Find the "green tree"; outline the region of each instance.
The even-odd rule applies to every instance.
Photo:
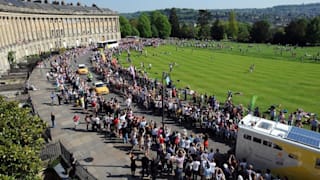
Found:
[[[132,30],[131,35],[134,36],[140,36],[140,33],[136,27],[132,27]]]
[[[211,28],[211,35],[212,39],[217,40],[218,40],[218,41],[223,39],[225,34],[225,28],[221,21],[218,19],[216,19],[216,20],[213,24]]]
[[[183,24],[182,25],[180,31],[181,37],[184,38],[191,39],[196,38],[197,30],[194,26],[195,25],[189,24],[189,25],[185,23]]]
[[[170,10],[169,21],[171,25],[171,36],[174,37],[180,37],[180,26],[179,19],[177,15],[176,9],[174,8],[173,8]]]
[[[128,20],[128,19],[123,16],[120,16],[119,19],[120,25],[121,37],[125,37],[131,35],[132,33],[132,29],[131,25]]]
[[[171,25],[168,20],[167,16],[163,15],[160,11],[154,11],[151,16],[151,24],[155,26],[158,32],[158,36],[156,37],[164,38],[169,37],[171,32]]]
[[[254,23],[250,32],[251,40],[252,42],[259,43],[264,43],[269,41],[270,39],[270,26],[269,22],[265,20],[261,20]]]
[[[154,24],[151,26],[152,36],[153,37],[159,37],[159,32],[156,26]]]
[[[272,43],[275,44],[286,44],[284,28],[282,27],[278,28],[277,28],[273,31],[275,31],[272,38]]]
[[[13,64],[12,65],[16,63],[15,60],[15,51],[9,51],[8,54],[8,58],[7,56],[9,64]]]
[[[236,19],[236,15],[234,11],[231,11],[229,15],[228,28],[228,38],[232,38],[232,40],[236,40],[237,38],[238,33],[239,29],[238,28],[238,24]]]
[[[315,44],[320,43],[320,16],[318,16],[314,18],[310,20],[310,21],[307,26],[306,31],[306,38],[308,43]]]
[[[19,108],[17,102],[8,102],[2,97],[0,97],[0,143],[0,160],[1,164],[0,169],[0,174],[17,179],[40,179],[36,178],[40,171],[42,167],[40,157],[40,151],[44,144],[44,140],[41,137],[42,133],[45,129],[46,125],[39,117],[30,115],[30,110],[26,109]]]
[[[208,39],[210,36],[210,30],[209,21],[210,21],[212,17],[211,13],[207,10],[199,10],[198,12],[198,16],[197,23],[199,27],[198,36],[201,39]]]
[[[132,28],[137,28],[138,27],[138,23],[139,23],[138,19],[130,19],[129,22],[130,23]]]
[[[142,13],[139,17],[137,28],[139,32],[141,37],[148,38],[152,36],[151,25],[150,21],[147,15],[148,14]]]
[[[286,43],[294,45],[298,44],[301,45],[305,45],[306,41],[306,31],[307,25],[308,23],[306,19],[297,19],[299,20],[294,20],[289,23],[285,28]]]
[[[239,23],[238,28],[239,26],[238,31],[237,41],[240,42],[249,42],[250,40],[250,30],[251,26],[249,24],[243,23]]]

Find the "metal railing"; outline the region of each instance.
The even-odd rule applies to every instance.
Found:
[[[40,154],[40,157],[42,161],[49,160],[53,160],[59,157],[60,156],[66,164],[70,167],[71,167],[70,161],[71,157],[71,154],[63,144],[59,141],[57,142],[51,143],[46,145],[45,148],[43,148]],[[79,179],[84,180],[97,180],[97,178],[92,175],[88,170],[78,163],[77,162],[75,174]]]

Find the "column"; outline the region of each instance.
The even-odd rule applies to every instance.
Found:
[[[89,18],[85,18],[86,29],[85,27],[86,31],[86,35],[88,35],[90,32],[90,25]]]
[[[104,30],[103,32],[103,21],[104,19],[103,18],[99,18],[99,28],[100,34],[103,34]]]
[[[22,28],[22,30],[23,34],[22,32],[23,37],[22,40],[23,44],[25,44],[27,40],[27,35],[26,31],[25,20],[27,18],[23,17],[20,17],[20,24]]]
[[[9,30],[7,31],[8,39],[8,45],[11,45],[13,42],[13,29],[11,25],[12,25],[10,21],[11,18],[10,17],[6,17],[5,21],[6,19],[6,22],[5,27]]]
[[[19,37],[19,44],[21,45],[23,41],[24,37],[24,33],[21,22],[21,17],[17,17],[16,21],[18,29]]]
[[[35,22],[35,18],[33,17],[31,17],[30,20],[33,37],[33,41],[34,39],[35,41],[38,40],[38,30]]]
[[[72,29],[71,22],[71,18],[67,18],[67,24],[68,36],[71,37],[72,35]]]
[[[5,45],[5,36],[1,35],[0,38],[0,47],[4,47]],[[0,17],[0,34],[4,34],[3,27],[3,19],[4,18]]]
[[[13,43],[18,44],[20,40],[20,38],[21,32],[20,34],[17,21],[17,17],[12,17],[12,24],[14,33],[13,31],[13,33],[15,36],[15,42]]]
[[[86,29],[85,25],[86,21],[85,23],[85,18],[81,18],[81,34],[82,36],[86,35]]]
[[[40,35],[39,39],[40,37],[40,40],[43,40],[45,37],[45,30],[43,18],[38,18],[37,21],[40,31],[39,37]]]
[[[66,18],[62,18],[62,23],[63,33],[63,37],[66,37],[68,33],[67,23],[67,19]]]
[[[49,21],[50,20],[46,17],[42,19],[44,32],[44,37],[45,39],[49,39],[50,35]]]
[[[29,20],[28,19],[30,18],[26,17],[24,20],[25,27],[26,39],[27,41],[31,41],[32,37],[31,39],[30,31]]]
[[[96,34],[99,34],[99,20],[96,16],[94,23],[95,21],[95,30]]]

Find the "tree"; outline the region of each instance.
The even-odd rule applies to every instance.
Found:
[[[197,29],[192,24],[188,25],[184,23],[181,28],[180,31],[181,37],[184,38],[191,39],[195,38],[197,33]]]
[[[218,19],[216,19],[216,20],[213,24],[211,28],[211,35],[212,39],[217,40],[218,40],[218,41],[223,39],[225,34],[225,30],[224,26],[220,20]]]
[[[211,13],[207,10],[199,10],[198,13],[198,18],[197,23],[199,27],[198,37],[201,39],[206,39],[210,37],[210,31],[209,20],[210,22],[212,15],[211,17]]]
[[[132,28],[128,20],[128,19],[123,16],[120,16],[119,19],[120,25],[121,37],[125,37],[131,35],[132,33]]]
[[[297,19],[299,20],[294,20],[289,23],[285,28],[286,43],[294,45],[298,44],[299,45],[305,45],[306,41],[306,31],[307,25],[308,23],[306,19]]]
[[[132,27],[136,28],[138,27],[138,23],[139,23],[138,19],[130,19],[129,22],[130,23],[132,28],[134,28]]]
[[[152,36],[151,25],[150,21],[148,17],[145,13],[142,13],[139,17],[137,28],[139,32],[141,37],[148,38]]]
[[[315,44],[320,43],[320,16],[319,16],[317,17],[316,17],[310,20],[310,21],[307,26],[306,31],[306,38],[308,43]]]
[[[275,30],[272,41],[273,44],[286,44],[285,35],[284,28],[279,28],[275,29]]]
[[[15,51],[9,51],[8,54],[8,58],[7,56],[8,60],[8,61],[10,65],[14,65],[16,63],[15,59],[16,61],[15,56]]]
[[[231,39],[236,40],[237,38],[238,33],[239,29],[238,28],[238,24],[236,20],[236,16],[234,11],[231,11],[229,15],[228,28],[228,38],[233,38]]]
[[[264,20],[260,21],[258,21],[253,24],[251,31],[250,30],[251,41],[257,43],[264,43],[269,41],[270,39],[270,25],[268,21]]]
[[[140,36],[140,33],[136,27],[132,27],[132,31],[131,35],[134,36]]]
[[[177,15],[176,10],[177,9],[173,8],[170,10],[169,21],[171,25],[171,36],[174,37],[180,37],[180,30],[179,19]]]
[[[153,37],[159,37],[159,32],[156,26],[154,24],[151,26],[152,36]]]
[[[167,16],[166,16],[159,12],[161,11],[154,11],[151,16],[151,24],[155,26],[158,32],[158,36],[155,37],[165,38],[170,36],[171,30],[171,26],[168,20]]]
[[[249,42],[250,38],[250,28],[251,28],[249,24],[243,23],[239,23],[238,30],[237,41],[240,42]]]
[[[8,102],[2,97],[0,97],[0,135],[0,160],[1,164],[0,169],[0,173],[8,177],[12,177],[16,179],[40,179],[36,178],[39,173],[42,167],[40,157],[40,151],[44,144],[43,138],[41,138],[42,134],[46,126],[45,122],[38,117],[30,114],[30,110],[26,109],[19,108],[17,102]]]

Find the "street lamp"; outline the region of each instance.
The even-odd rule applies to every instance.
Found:
[[[161,97],[162,101],[162,126],[164,129],[164,99],[165,85],[164,80],[166,77],[167,73],[165,72],[163,72],[162,75],[162,93]]]

